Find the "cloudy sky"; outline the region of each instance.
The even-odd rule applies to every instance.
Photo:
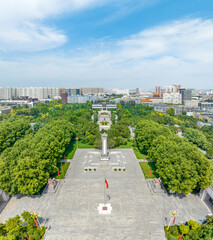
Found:
[[[179,83],[188,88],[213,88],[213,0],[208,0],[0,0],[0,87],[13,86],[41,86],[78,87],[133,88],[150,89],[158,85],[170,85],[174,83]]]

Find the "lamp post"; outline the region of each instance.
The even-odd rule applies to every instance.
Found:
[[[168,230],[171,224],[173,218],[173,224],[174,226],[175,219],[177,215],[177,211],[176,210],[172,210],[171,212],[170,210],[171,217],[169,225],[167,229]]]

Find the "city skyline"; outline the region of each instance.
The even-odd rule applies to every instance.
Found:
[[[1,87],[13,86],[17,87],[42,86],[54,87],[58,86],[75,88],[80,86],[109,88],[113,87],[151,89],[158,85],[167,86],[177,82],[187,88],[208,89],[213,88],[212,79],[213,71],[212,67],[213,59],[211,53],[213,49],[213,3],[208,0],[184,1],[172,2],[168,0],[136,1],[110,1],[82,0],[76,1],[70,0],[62,3],[57,0],[53,2],[48,0],[44,1],[36,0],[30,1],[22,0],[18,2],[13,0],[6,1],[4,0],[0,10],[0,29],[1,33],[0,40],[0,69],[1,73],[0,82]]]

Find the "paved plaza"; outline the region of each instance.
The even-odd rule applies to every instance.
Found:
[[[120,240],[124,239],[135,240],[161,240],[165,239],[163,227],[168,219],[170,210],[178,210],[177,224],[191,219],[198,220],[204,219],[210,213],[198,196],[190,195],[186,197],[169,196],[165,193],[153,193],[147,183],[132,149],[115,149],[121,152],[125,158],[126,166],[126,171],[113,171],[108,162],[102,161],[100,167],[95,171],[85,171],[85,158],[92,149],[78,149],[71,163],[65,180],[61,180],[56,193],[47,193],[40,197],[13,197],[5,208],[0,216],[0,222],[23,212],[24,209],[32,212],[37,211],[42,218],[42,223],[48,227],[44,240]],[[106,203],[111,203],[112,211],[112,215],[100,215],[97,209],[100,203],[104,203],[104,179],[106,178],[109,184],[109,189],[106,190],[106,195],[110,195],[110,201],[108,198]],[[112,150],[110,152],[116,151]]]

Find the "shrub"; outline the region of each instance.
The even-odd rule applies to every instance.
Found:
[[[199,226],[199,224],[195,221],[191,219],[188,223],[188,224],[192,230],[196,230]]]
[[[117,168],[115,168],[114,171],[117,171]]]
[[[119,171],[121,171],[121,168],[119,168]]]
[[[169,232],[174,236],[178,236],[179,234],[179,228],[176,224],[175,226],[171,226]]]
[[[126,171],[125,167],[123,170],[124,171]]]
[[[91,171],[91,168],[89,168],[89,171]]]
[[[179,227],[179,229],[182,235],[183,234],[188,234],[189,232],[189,226],[188,226],[181,224]]]
[[[209,216],[206,221],[207,221],[208,224],[213,226],[213,215],[211,216]]]

